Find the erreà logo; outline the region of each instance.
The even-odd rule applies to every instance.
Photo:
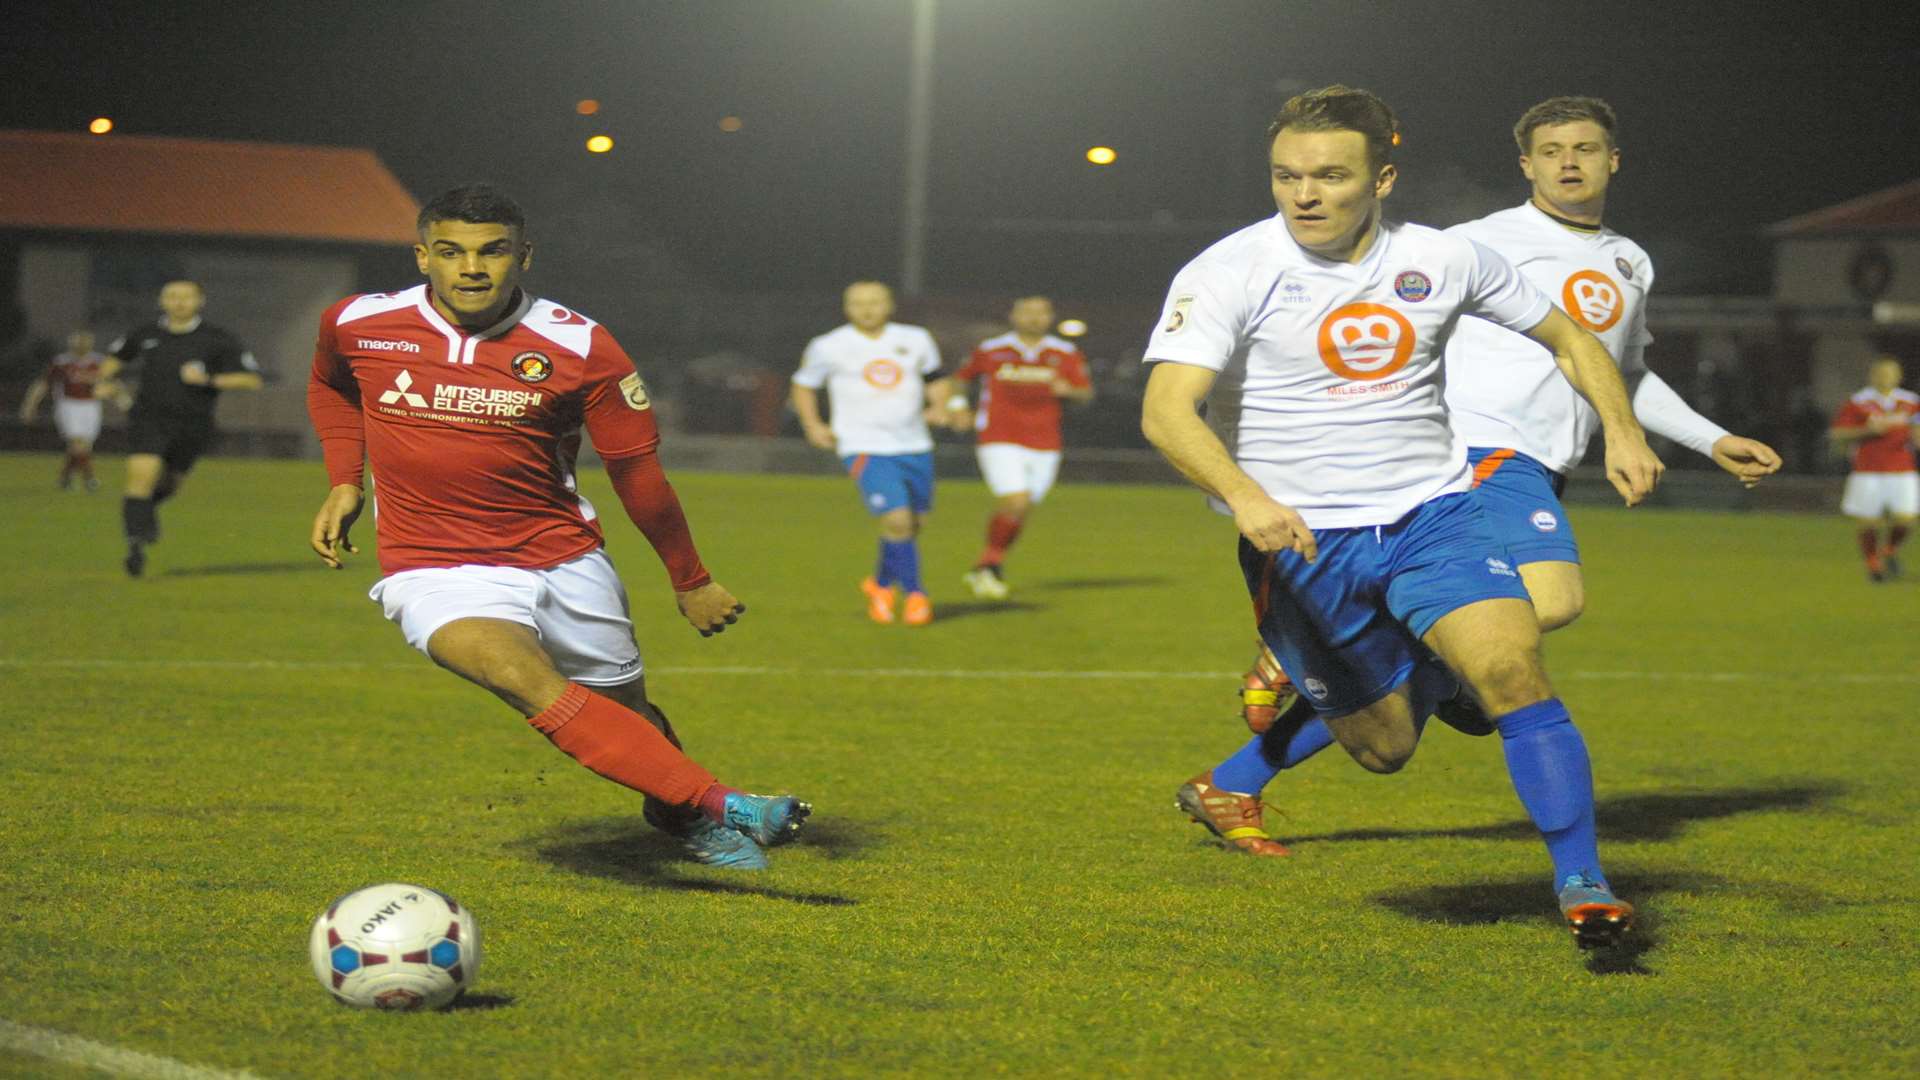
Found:
[[[417,408],[427,408],[427,402],[423,395],[411,391],[413,380],[409,371],[402,369],[395,378],[394,388],[383,393],[378,400],[383,404],[395,404],[403,401],[409,406]]]

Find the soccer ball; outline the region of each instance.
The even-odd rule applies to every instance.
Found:
[[[310,958],[318,980],[339,1002],[356,1007],[403,1011],[440,1008],[452,1003],[475,979],[481,958],[479,931],[471,913],[449,896],[432,889],[409,884],[389,883],[359,889],[335,900],[314,921],[310,935]]]

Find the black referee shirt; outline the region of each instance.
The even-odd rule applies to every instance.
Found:
[[[164,319],[134,329],[110,350],[139,378],[140,388],[129,419],[185,423],[211,423],[219,391],[211,386],[192,386],[180,380],[181,369],[198,360],[210,377],[221,373],[260,370],[253,357],[230,332],[200,320],[184,334],[170,331]]]

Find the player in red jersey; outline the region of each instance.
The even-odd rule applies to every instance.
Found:
[[[1916,471],[1915,445],[1920,443],[1920,427],[1914,420],[1920,409],[1920,396],[1900,386],[1903,370],[1897,359],[1882,355],[1869,365],[1869,385],[1854,394],[1836,413],[1829,434],[1836,443],[1852,444],[1851,469],[1843,496],[1842,512],[1856,521],[1860,546],[1870,580],[1880,582],[1900,575],[1898,552],[1920,512],[1920,472]],[[1878,534],[1883,519],[1888,527],[1884,546]]]
[[[323,315],[307,397],[332,486],[312,526],[310,547],[336,569],[362,505],[362,460],[371,464],[378,486],[377,532],[382,579],[370,593],[413,645],[439,665],[499,696],[566,753],[602,776],[644,793],[648,821],[675,835],[704,863],[741,868],[765,867],[763,847],[791,840],[812,808],[795,798],[751,795],[726,786],[681,752],[671,724],[647,696],[624,589],[608,558],[594,509],[577,491],[573,471],[584,425],[629,516],[665,563],[681,613],[703,636],[723,631],[746,610],[702,565],[677,498],[656,456],[659,437],[644,382],[607,330],[581,314],[523,292],[518,283],[533,254],[519,206],[490,187],[476,184],[440,194],[420,212],[415,259],[428,284],[394,293],[348,297]]]
[[[1056,315],[1049,297],[1035,295],[1015,299],[1009,317],[1013,332],[983,341],[955,377],[959,382],[980,381],[975,420],[979,468],[996,502],[987,526],[985,547],[964,580],[976,597],[1003,600],[1009,593],[1001,570],[1006,553],[1020,534],[1033,506],[1043,500],[1056,478],[1061,461],[1061,401],[1088,402],[1094,395],[1084,358],[1074,345],[1049,333]],[[963,391],[948,403],[950,411],[963,411],[968,403]]]
[[[32,423],[40,403],[52,389],[54,423],[65,444],[66,452],[57,482],[62,489],[70,489],[74,475],[81,476],[87,492],[99,489],[92,462],[92,448],[100,433],[103,408],[95,389],[101,380],[105,356],[94,351],[94,336],[90,331],[78,330],[68,335],[67,350],[54,358],[47,372],[30,385],[19,409],[21,423]]]

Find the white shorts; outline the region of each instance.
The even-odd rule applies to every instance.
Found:
[[[1842,513],[1850,517],[1877,520],[1884,515],[1907,516],[1920,515],[1920,472],[1854,472],[1847,477],[1841,507]]]
[[[546,570],[474,565],[404,571],[381,579],[370,592],[370,598],[381,605],[386,617],[400,626],[409,645],[426,655],[432,634],[451,621],[473,617],[503,619],[533,628],[559,671],[573,681],[590,686],[620,685],[639,677],[643,670],[623,586],[604,550],[598,550]]]
[[[97,440],[101,430],[103,411],[101,402],[97,400],[61,400],[54,403],[53,418],[56,429],[62,438],[70,440],[84,440],[90,442]]]
[[[1036,504],[1041,501],[1054,484],[1061,462],[1061,452],[1057,450],[1038,450],[1014,443],[984,443],[977,446],[976,454],[980,470],[991,492],[998,497],[1026,492]]]

